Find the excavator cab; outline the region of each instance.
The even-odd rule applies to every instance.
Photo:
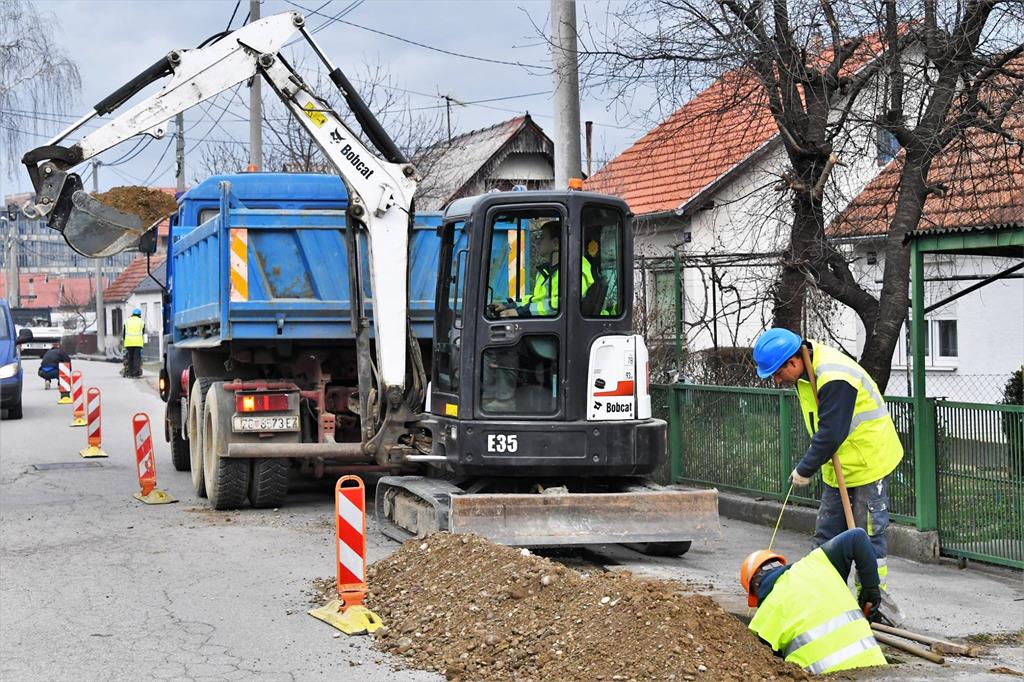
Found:
[[[443,455],[451,470],[473,475],[552,476],[636,476],[648,474],[666,458],[666,422],[651,418],[647,379],[646,351],[641,338],[632,334],[632,230],[630,210],[623,200],[591,192],[495,192],[455,201],[444,213],[429,411],[440,427],[434,430],[433,455]]]

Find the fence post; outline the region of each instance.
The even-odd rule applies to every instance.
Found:
[[[682,294],[680,257],[677,250],[674,255],[674,275],[673,280],[674,314],[675,356],[675,368],[678,373],[681,369],[682,345]]]
[[[791,411],[787,393],[779,394],[779,421],[780,435],[779,439],[780,449],[780,491],[783,495],[788,488],[787,482],[792,470],[791,415]]]
[[[933,530],[937,528],[937,491],[936,450],[936,399],[915,395],[914,436],[916,517],[918,530]]]
[[[668,399],[669,417],[669,445],[670,467],[670,483],[676,483],[682,476],[682,450],[681,427],[681,409],[679,397],[680,390],[675,384],[671,384],[666,387],[669,393]]]

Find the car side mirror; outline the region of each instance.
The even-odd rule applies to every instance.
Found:
[[[138,243],[138,249],[141,253],[148,254],[154,254],[157,250],[157,244],[158,238],[156,225],[154,227],[140,236]]]
[[[31,330],[27,328],[22,328],[19,332],[16,340],[16,344],[19,345],[32,342],[34,338],[33,334]]]

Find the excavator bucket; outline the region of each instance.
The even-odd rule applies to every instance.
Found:
[[[99,202],[83,190],[81,178],[76,174],[60,170],[47,163],[43,168],[44,176],[37,189],[36,210],[49,207],[47,225],[62,233],[68,244],[76,251],[88,257],[104,257],[116,254],[136,244],[147,228],[139,217],[116,210]]]
[[[449,531],[456,533],[476,533],[501,544],[517,546],[562,546],[625,543],[672,543],[716,538],[720,536],[717,490],[687,490],[657,486],[644,489],[613,493],[521,494],[468,494],[450,496]]]
[[[71,209],[62,232],[69,245],[77,251],[89,257],[104,257],[116,254],[136,244],[141,236],[147,229],[138,216],[125,213],[104,205],[82,190],[76,190],[71,197]]]

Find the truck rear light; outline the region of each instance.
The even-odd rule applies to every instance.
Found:
[[[287,411],[289,407],[288,395],[281,393],[274,393],[258,394],[236,394],[236,412],[245,412]]]

